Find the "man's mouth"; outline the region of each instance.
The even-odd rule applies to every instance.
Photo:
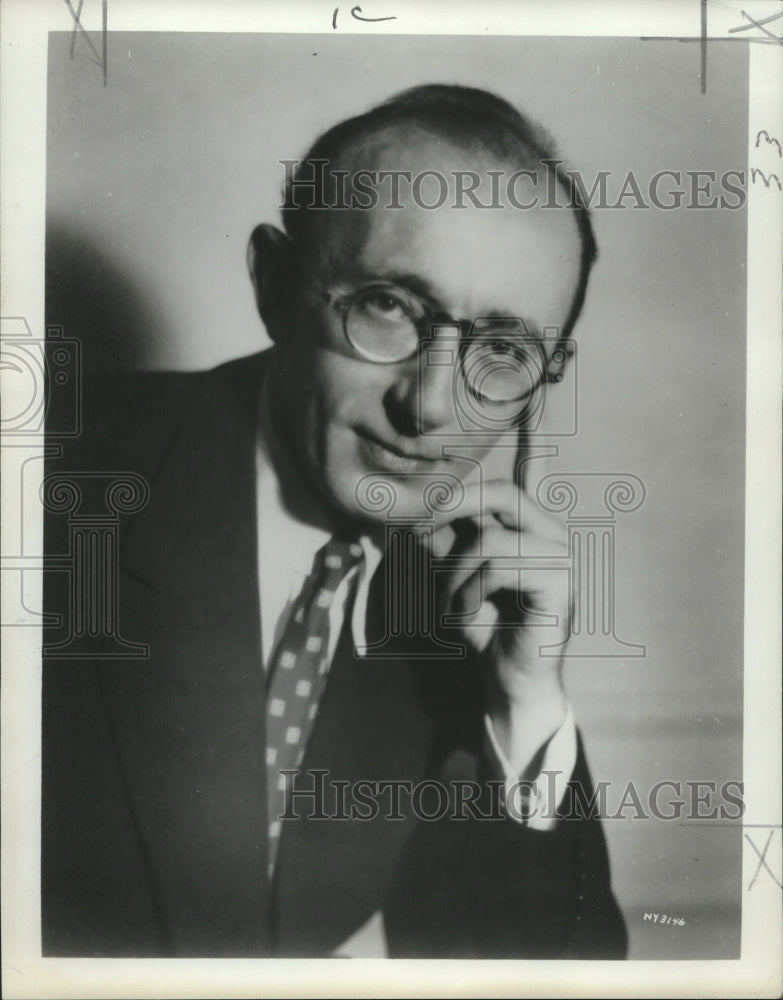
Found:
[[[419,451],[404,449],[397,445],[384,441],[366,432],[356,432],[368,461],[368,465],[381,471],[398,472],[433,471],[434,466],[444,458],[440,453],[430,454]]]

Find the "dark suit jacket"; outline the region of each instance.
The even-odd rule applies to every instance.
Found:
[[[411,957],[623,957],[626,943],[624,925],[610,888],[607,852],[598,820],[560,821],[551,832],[532,831],[509,819],[388,820],[295,820],[285,825],[275,877],[270,887],[267,877],[264,673],[262,669],[257,571],[254,452],[259,379],[275,356],[267,352],[204,373],[135,375],[102,381],[86,394],[82,438],[64,445],[64,457],[48,463],[48,475],[67,471],[78,484],[103,481],[83,472],[135,472],[150,484],[149,503],[122,521],[117,629],[125,640],[149,645],[148,658],[108,658],[102,637],[81,636],[78,658],[44,655],[43,693],[42,913],[44,954],[112,956],[326,956],[379,909],[383,910],[391,955]],[[400,659],[356,661],[343,635],[302,767],[326,770],[333,781],[498,777],[484,743],[480,694],[471,664]],[[47,610],[64,616],[60,627],[45,631],[45,643],[68,642],[76,596],[67,562],[50,566],[45,589]],[[74,556],[73,512],[47,520],[46,554]],[[590,780],[581,747],[574,780],[589,790]]]

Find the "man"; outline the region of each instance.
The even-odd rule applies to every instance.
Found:
[[[149,486],[149,501],[125,523],[120,542],[119,619],[111,608],[114,633],[149,646],[147,658],[107,657],[98,625],[81,631],[93,643],[80,658],[47,658],[43,675],[43,953],[83,955],[319,956],[360,952],[412,957],[621,957],[625,930],[610,888],[605,842],[597,820],[556,816],[573,786],[590,795],[590,777],[563,691],[560,659],[539,649],[567,641],[570,604],[562,529],[520,487],[515,443],[535,393],[553,372],[581,307],[594,251],[589,221],[578,201],[545,208],[549,148],[538,130],[497,97],[467,87],[417,87],[325,134],[289,179],[283,231],[261,225],[250,240],[250,264],[259,309],[274,348],[207,373],[131,376],[89,389],[82,438],[48,469],[49,508],[64,482],[99,483],[101,473],[123,470]],[[517,198],[485,210],[476,197],[434,208],[423,177],[453,179],[525,176],[538,196],[522,211]],[[68,574],[51,572],[46,605],[67,632]],[[46,551],[75,552],[63,518],[51,518]],[[420,179],[381,197],[383,178]],[[79,612],[100,598],[86,589]],[[522,574],[518,556],[539,560]]]

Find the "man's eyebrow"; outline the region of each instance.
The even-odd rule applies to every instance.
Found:
[[[377,271],[370,269],[360,269],[351,273],[349,277],[351,281],[363,284],[370,284],[375,282],[392,284],[403,289],[411,292],[435,308],[446,311],[445,305],[438,295],[430,282],[415,273],[392,270]]]
[[[376,271],[371,269],[361,269],[351,273],[350,280],[365,284],[376,282],[394,285],[412,293],[424,301],[430,310],[451,315],[451,311],[437,294],[430,282],[416,273],[393,270]],[[520,316],[514,310],[499,308],[491,308],[475,316],[453,317],[457,319],[467,320],[484,319],[520,319],[528,333],[541,338],[542,334],[537,325],[525,316]]]

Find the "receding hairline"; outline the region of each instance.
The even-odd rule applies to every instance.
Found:
[[[345,175],[340,196],[349,201],[356,190],[353,186],[354,178],[365,172],[364,183],[380,191],[383,186],[383,171],[421,174],[429,171],[444,176],[454,185],[455,175],[461,172],[484,175],[482,183],[489,183],[489,171],[498,168],[511,174],[520,169],[538,169],[542,164],[535,151],[530,150],[525,158],[511,157],[504,151],[488,148],[482,143],[467,143],[443,130],[439,130],[417,123],[407,128],[400,122],[381,124],[363,134],[357,142],[344,144],[338,152],[339,157],[324,165],[325,184],[323,194],[327,204],[334,204],[335,190],[329,184],[328,175]],[[313,252],[327,273],[339,271],[363,247],[371,219],[376,214],[368,209],[313,210],[302,209],[294,210],[302,216],[295,235],[303,242],[299,249],[308,257]],[[412,201],[409,183],[399,185],[399,207],[417,209],[416,199]],[[575,213],[564,204],[558,210],[573,219],[573,237],[581,243],[581,235]],[[546,177],[539,176],[539,183],[543,189],[547,183]],[[528,212],[521,213],[508,208],[513,215],[528,216]],[[469,211],[473,206],[469,202],[462,206]],[[386,188],[387,197],[391,198],[391,189]],[[315,260],[310,259],[309,267],[315,266]],[[484,188],[483,198],[489,194]]]
[[[527,169],[559,156],[555,143],[539,124],[529,119],[503,99],[485,91],[449,85],[427,85],[406,91],[363,113],[340,122],[322,134],[304,155],[288,179],[282,220],[290,236],[295,237],[300,224],[307,229],[306,206],[298,202],[291,183],[310,171],[309,176],[320,173],[313,170],[315,164],[323,165],[323,177],[332,184],[334,172],[369,170],[375,165],[386,138],[402,131],[409,149],[412,137],[448,144],[453,149],[469,154],[478,154],[513,167]],[[470,106],[464,116],[459,114],[467,95]],[[487,113],[478,114],[479,108]]]
[[[418,150],[430,146],[442,147],[445,153],[454,152],[471,164],[478,165],[479,159],[485,163],[525,169],[541,165],[543,160],[535,149],[521,146],[514,151],[493,148],[479,139],[454,133],[415,121],[407,125],[402,122],[380,123],[373,128],[338,147],[329,158],[324,168],[324,174],[347,171],[347,182],[360,170],[374,171],[383,165],[382,160],[386,160],[393,169],[405,169],[413,165]],[[425,168],[436,168],[436,164],[430,163]],[[309,156],[304,162],[311,162],[313,157]],[[403,142],[394,142],[400,136]]]
[[[329,216],[331,212],[309,211],[291,196],[290,183],[303,168],[311,168],[315,160],[325,161],[325,176],[344,170],[348,156],[353,161],[376,145],[379,136],[388,135],[392,129],[407,127],[408,138],[413,130],[431,138],[444,140],[453,148],[469,153],[480,152],[516,169],[528,169],[553,160],[558,184],[570,197],[570,205],[561,207],[574,212],[581,245],[580,275],[571,310],[563,334],[568,337],[581,311],[592,265],[598,253],[588,206],[584,204],[580,192],[569,185],[555,142],[544,128],[501,97],[485,90],[447,84],[428,84],[404,91],[363,113],[340,122],[321,135],[299,163],[299,167],[289,179],[282,219],[285,230],[295,244],[321,227],[313,224],[315,220]]]

